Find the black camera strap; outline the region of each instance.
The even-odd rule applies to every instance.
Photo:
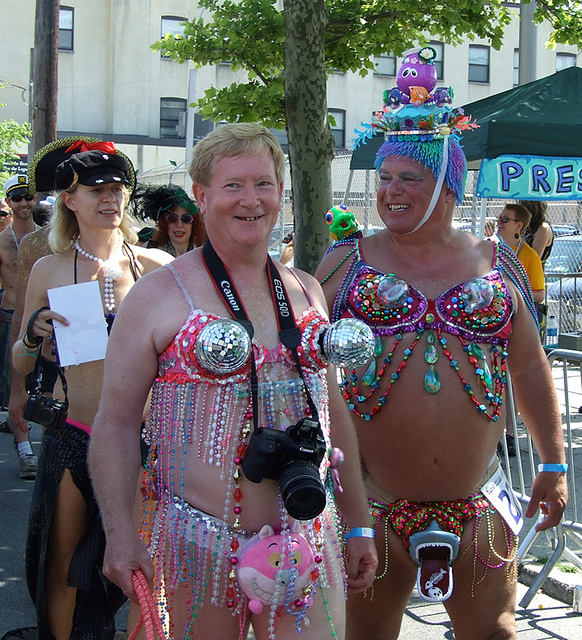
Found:
[[[318,420],[318,413],[305,380],[298,353],[297,348],[301,342],[301,332],[297,326],[287,292],[279,273],[271,257],[267,255],[266,267],[271,289],[272,298],[276,314],[280,340],[284,346],[291,350],[294,356],[296,369],[304,387],[308,406],[313,419]],[[252,340],[254,329],[228,270],[212,246],[208,239],[203,247],[202,256],[205,267],[218,292],[231,312],[234,318],[244,326]],[[254,355],[251,348],[251,390],[255,432],[258,428],[258,380]]]
[[[32,373],[32,383],[33,387],[31,391],[31,395],[42,395],[42,355],[41,357],[42,350],[42,346],[38,351],[33,372]],[[65,411],[68,411],[69,404],[68,397],[68,385],[62,368],[57,361],[55,369],[60,379],[64,395],[64,405]],[[42,337],[40,343],[42,343],[44,339]]]

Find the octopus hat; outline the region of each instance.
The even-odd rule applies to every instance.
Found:
[[[378,151],[375,161],[376,171],[380,168],[385,158],[391,156],[401,156],[411,158],[429,169],[435,177],[436,184],[431,201],[422,219],[410,233],[417,231],[431,216],[444,183],[455,193],[457,204],[462,202],[467,172],[467,162],[459,141],[459,134],[462,130],[477,128],[477,124],[465,115],[462,108],[453,109],[450,105],[453,97],[452,88],[436,88],[436,71],[434,67],[435,51],[431,46],[406,52],[397,77],[397,87],[384,92],[384,108],[374,113],[371,124],[362,123],[363,131],[357,131],[356,147],[379,133],[384,133],[385,141]]]

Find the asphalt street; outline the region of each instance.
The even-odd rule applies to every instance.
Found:
[[[20,627],[35,626],[35,614],[26,586],[24,570],[24,553],[29,504],[34,483],[20,479],[18,475],[18,462],[11,435],[0,433],[0,639],[9,631]],[[576,640],[582,637],[582,614],[574,612],[571,605],[572,585],[582,584],[582,573],[564,573],[555,568],[551,575],[553,598],[539,591],[526,611],[518,607],[517,618],[518,640],[543,640],[547,639]],[[442,605],[423,602],[414,592],[409,603],[400,636],[401,640],[430,640],[438,638],[454,639],[452,629]],[[31,435],[34,450],[38,453],[41,435],[40,427],[33,425]],[[528,588],[523,584],[518,584],[518,603]],[[540,547],[539,554],[545,553],[542,545],[547,544],[544,538],[536,544]],[[119,620],[122,628],[124,615],[122,610]],[[0,422],[6,415],[0,412]],[[535,566],[531,566],[530,573],[535,571]]]

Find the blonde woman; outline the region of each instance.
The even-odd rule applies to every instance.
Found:
[[[27,577],[29,589],[36,606],[39,637],[67,640],[78,638],[112,639],[115,632],[114,614],[124,598],[101,574],[102,552],[102,528],[87,469],[87,451],[103,383],[103,360],[66,367],[65,374],[68,391],[68,415],[65,424],[46,424],[40,457],[37,481],[32,501],[27,544]],[[134,175],[130,161],[110,143],[88,144],[81,142],[66,149],[64,161],[57,166],[55,174],[56,199],[49,242],[54,254],[40,259],[33,267],[28,284],[20,336],[13,349],[14,365],[20,373],[27,374],[33,370],[41,342],[53,342],[53,323],[69,324],[66,317],[49,309],[47,290],[97,280],[101,292],[105,321],[111,326],[119,305],[129,290],[141,276],[172,260],[166,252],[134,246],[135,238],[126,210]],[[47,153],[63,154],[62,148]]]

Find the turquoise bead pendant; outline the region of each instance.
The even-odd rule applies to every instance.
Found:
[[[436,340],[433,332],[428,330],[426,337],[428,343],[424,355],[425,361],[429,366],[424,378],[424,388],[428,393],[435,394],[441,389],[441,381],[434,365],[435,365],[439,358],[439,354],[435,345]]]

